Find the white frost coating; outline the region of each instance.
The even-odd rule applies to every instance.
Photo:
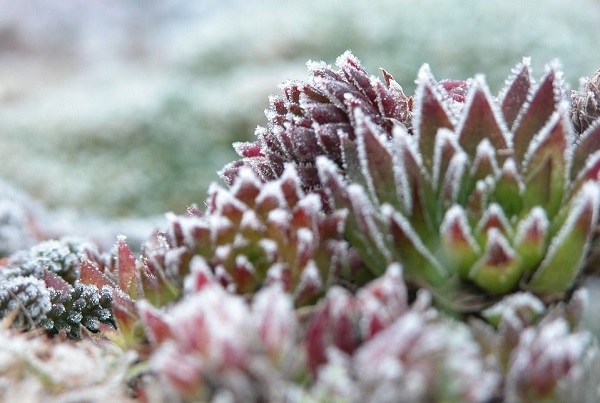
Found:
[[[353,108],[356,124],[356,128],[355,132],[357,149],[362,173],[366,181],[367,188],[373,200],[378,204],[380,204],[375,187],[369,166],[369,158],[367,155],[365,140],[366,131],[370,130],[373,134],[376,141],[380,142],[382,148],[386,148],[384,144],[381,144],[378,133],[378,128],[374,125],[372,123],[370,119],[366,117],[360,108]]]
[[[466,213],[463,207],[459,205],[453,205],[446,213],[440,227],[440,234],[444,237],[451,239],[452,226],[457,225],[459,226],[461,233],[465,238],[471,249],[478,254],[481,252],[480,248],[472,233],[470,225],[469,225]]]
[[[228,259],[232,252],[232,245],[228,244],[227,245],[223,245],[219,246],[215,249],[214,255],[217,260],[221,261],[225,261]]]
[[[276,224],[276,225],[285,228],[289,228],[290,224],[291,215],[289,211],[279,208],[269,211],[267,221]]]
[[[322,202],[320,196],[314,193],[310,193],[298,201],[297,207],[305,209],[308,212],[313,215],[318,215],[322,210]]]
[[[296,231],[296,236],[298,240],[299,245],[298,246],[302,248],[311,248],[315,246],[315,241],[313,232],[310,229],[306,228],[301,228]]]
[[[544,209],[539,206],[534,206],[528,214],[524,219],[520,221],[517,227],[514,239],[514,245],[520,245],[524,240],[526,235],[531,229],[535,229],[540,232],[543,236],[548,233],[550,224]]]
[[[240,224],[240,228],[243,229],[247,229],[247,228],[255,230],[260,231],[264,229],[264,225],[260,219],[259,219],[254,210],[249,209],[243,212]]]
[[[403,216],[396,211],[389,204],[384,204],[381,208],[382,215],[389,220],[394,220],[418,252],[425,258],[441,277],[446,277],[447,273],[446,269],[440,263],[422,241],[419,236],[414,230],[410,222]]]
[[[491,174],[493,177],[497,177],[500,175],[500,171],[496,157],[496,151],[489,139],[485,138],[477,145],[475,156],[469,174],[472,178],[476,174],[477,170],[485,161],[489,162],[492,171]]]
[[[459,122],[456,126],[455,133],[462,133],[465,124],[468,118],[477,92],[482,91],[490,107],[496,124],[500,131],[508,149],[512,149],[512,134],[506,124],[501,109],[496,100],[491,94],[490,90],[485,80],[485,76],[481,74],[477,74],[473,79],[463,108]]]
[[[418,72],[416,82],[417,86],[415,92],[415,103],[413,111],[413,127],[416,143],[418,144],[420,140],[420,123],[423,119],[423,104],[425,93],[425,88],[428,88],[441,106],[447,116],[454,125],[455,123],[455,117],[448,108],[448,105],[443,100],[444,98],[438,88],[436,79],[433,77],[429,64],[423,64]]]
[[[454,132],[446,128],[440,128],[437,132],[435,142],[433,156],[433,186],[434,190],[437,190],[441,175],[446,172],[441,172],[442,167],[441,166],[442,162],[447,150],[450,149],[456,154],[462,151],[462,149],[458,143],[456,135]]]
[[[313,76],[310,80],[315,87],[319,89],[327,98],[331,103],[341,110],[345,110],[346,108],[345,104],[341,101],[333,94],[330,92],[328,83],[330,82],[330,78],[325,78],[318,76]]]
[[[364,231],[370,239],[374,241],[378,251],[384,254],[387,259],[391,258],[389,250],[386,246],[383,234],[378,227],[375,221],[375,215],[376,213],[363,188],[359,185],[355,184],[351,184],[347,189],[348,194],[351,205],[362,231]]]
[[[549,75],[554,74],[553,89],[554,96],[557,103],[561,103],[564,97],[563,91],[564,83],[563,73],[560,70],[560,62],[556,59],[545,65],[545,73],[537,84],[531,86],[528,93],[527,98],[522,107],[513,125],[515,129],[519,129],[523,118],[528,111],[533,100],[538,91],[547,79]]]
[[[237,198],[232,195],[235,194],[218,186],[216,192],[216,197],[213,198],[216,202],[216,208],[217,212],[222,213],[224,205],[233,205],[236,209],[240,211],[244,211],[248,208],[246,204],[242,202]]]
[[[277,243],[273,240],[272,239],[268,239],[262,238],[258,243],[272,262],[273,261],[275,260],[277,255],[278,255],[278,247]]]
[[[585,177],[589,175],[589,173],[593,171],[594,167],[600,164],[600,150],[595,152],[591,155],[586,158],[585,166],[581,169],[576,178],[572,183],[572,186],[575,186],[579,184],[583,181]],[[597,175],[592,178],[587,179],[592,180],[598,181],[599,179],[600,170]],[[574,188],[570,187],[569,192],[573,192]],[[600,120],[597,121],[600,122]]]
[[[491,203],[487,208],[484,213],[482,217],[478,223],[475,229],[476,233],[482,233],[491,221],[499,221],[501,225],[499,230],[507,234],[508,238],[512,238],[514,233],[512,226],[509,220],[506,216],[501,206],[496,203]]]
[[[250,183],[254,187],[260,189],[262,185],[260,181],[256,176],[252,169],[243,165],[239,170],[237,176],[236,180],[230,190],[232,194],[237,194],[240,187],[245,186],[246,182]]]
[[[300,277],[300,281],[296,291],[300,292],[306,289],[313,289],[311,288],[319,289],[323,286],[322,282],[318,267],[317,267],[315,262],[311,258],[303,269]]]
[[[408,134],[404,129],[394,127],[393,132],[393,145],[392,149],[393,165],[393,170],[398,198],[402,203],[407,214],[411,214],[413,206],[412,193],[412,185],[411,181],[406,170],[406,165],[409,163],[406,160],[406,154],[410,154],[408,158],[414,154],[409,143]]]
[[[206,218],[209,224],[211,233],[211,241],[216,242],[218,236],[221,232],[232,228],[233,226],[230,220],[223,216],[217,215],[207,215]]]
[[[346,50],[346,51],[336,58],[336,59],[335,63],[337,67],[341,69],[347,64],[346,60],[349,59],[353,61],[355,63],[360,66],[361,65],[360,60],[356,58],[350,50]]]
[[[295,184],[295,188],[296,194],[302,197],[304,193],[301,186],[301,180],[295,167],[292,163],[288,162],[284,164],[284,171],[280,178],[276,181],[279,183],[290,181]]]
[[[224,365],[230,366],[241,363],[249,353],[249,345],[252,340],[247,330],[253,328],[250,311],[247,305],[241,297],[227,293],[220,285],[209,285],[198,292],[190,295],[172,309],[166,319],[173,328],[178,330],[174,334],[182,353],[201,355],[201,359],[217,366]],[[199,346],[198,340],[202,340]]]
[[[465,326],[442,321],[428,322],[421,313],[409,312],[400,317],[390,326],[363,344],[355,354],[353,368],[361,388],[370,392],[363,398],[372,401],[395,401],[398,396],[402,396],[402,401],[428,401],[432,395],[449,395],[468,401],[487,401],[492,397],[499,382],[498,376],[485,365],[481,352]],[[444,376],[444,383],[435,382]],[[432,385],[436,385],[436,391],[431,390]],[[448,378],[448,374],[456,375]]]
[[[177,220],[182,230],[185,245],[191,248],[196,248],[196,241],[194,238],[194,230],[197,228],[208,227],[209,225],[205,217],[191,216],[186,217],[178,217]]]
[[[246,255],[237,255],[235,258],[235,265],[238,267],[242,267],[252,273],[254,273],[255,272],[255,268]]]
[[[585,209],[591,209],[592,213],[589,221],[587,224],[587,238],[581,255],[581,259],[585,256],[590,246],[589,238],[590,238],[593,226],[597,221],[598,211],[598,207],[600,200],[600,184],[590,181],[585,183],[579,192],[571,202],[569,214],[565,222],[559,231],[557,235],[553,238],[547,251],[546,256],[540,265],[538,272],[542,273],[544,268],[551,263],[558,250],[565,240],[572,232],[582,214],[585,214]]]
[[[256,204],[258,205],[262,203],[267,198],[271,198],[277,200],[278,207],[283,208],[287,208],[287,203],[281,189],[280,184],[276,181],[264,183],[260,192],[256,199]]]
[[[525,184],[520,174],[515,161],[513,157],[508,157],[505,161],[503,165],[501,174],[505,177],[511,178],[515,178],[518,184],[520,195],[524,192],[525,188]]]
[[[199,275],[205,276],[209,279],[214,281],[214,276],[211,269],[206,261],[202,256],[196,255],[191,260],[189,265],[190,269],[190,273],[185,277],[183,286],[186,295],[196,292],[196,277]]]
[[[498,100],[501,105],[503,103],[508,91],[522,71],[526,69],[528,73],[530,83],[533,83],[533,79],[531,75],[531,57],[523,57],[521,62],[511,69],[511,73],[505,81],[504,86],[499,92]]]
[[[500,248],[508,260],[512,260],[516,259],[517,255],[516,251],[511,246],[509,242],[498,228],[493,227],[487,230],[487,244],[483,255],[472,267],[468,274],[470,278],[474,277],[482,266],[486,264],[492,258],[492,254],[495,252],[496,248]],[[504,281],[504,277],[500,277],[500,281]]]
[[[575,371],[582,367],[588,370],[585,357],[594,345],[594,339],[591,333],[584,331],[577,331],[571,332],[568,322],[562,317],[558,317],[548,322],[544,322],[537,328],[527,328],[521,334],[518,345],[513,352],[506,381],[507,399],[514,400],[523,385],[535,385],[541,382],[552,385],[556,384],[558,389],[565,386],[564,382],[573,382],[569,378],[576,375]]]

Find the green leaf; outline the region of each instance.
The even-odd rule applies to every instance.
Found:
[[[523,266],[527,272],[537,266],[544,256],[546,249],[549,232],[549,220],[544,210],[539,206],[534,208],[518,223],[514,239],[514,246],[523,261]]]
[[[515,288],[523,274],[524,270],[518,255],[498,228],[490,228],[487,234],[487,244],[483,255],[473,266],[469,273],[469,278],[481,288],[493,294],[503,294],[508,292]]]
[[[449,264],[462,278],[466,278],[471,267],[477,260],[481,252],[480,248],[475,239],[468,221],[466,213],[462,206],[455,205],[446,212],[443,222],[440,227],[440,241],[444,257],[444,262]]]
[[[537,205],[544,207],[550,217],[556,214],[562,205],[565,192],[567,176],[567,158],[571,142],[570,136],[572,135],[565,111],[561,110],[554,114],[546,127],[535,138],[523,162],[523,174],[525,181],[524,208],[528,210]]]
[[[523,199],[524,183],[517,170],[516,164],[513,158],[506,159],[499,177],[496,182],[492,195],[492,199],[501,206],[506,216],[511,218],[517,215],[522,211],[523,205]]]
[[[408,220],[387,204],[382,207],[382,214],[387,222],[394,245],[392,252],[405,268],[407,277],[414,281],[419,282],[425,281],[425,283],[434,287],[440,287],[450,276],[447,267],[442,266],[414,230]]]
[[[551,242],[546,256],[527,285],[535,291],[562,292],[570,287],[588,251],[592,231],[597,222],[600,187],[597,182],[587,182],[568,206],[569,213],[565,222]]]

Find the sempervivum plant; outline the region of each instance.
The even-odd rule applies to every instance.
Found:
[[[353,56],[348,53],[338,59],[339,72],[323,65],[312,68],[313,76],[307,85],[290,84],[284,92],[296,89],[298,102],[284,114],[268,113],[270,128],[259,132],[259,141],[238,149],[244,157],[239,164],[247,164],[260,173],[265,171],[265,164],[276,173],[278,165],[267,157],[284,138],[285,128],[295,128],[298,120],[312,119],[310,133],[318,133],[323,124],[321,117],[329,118],[328,125],[337,124],[335,138],[339,147],[327,152],[320,148],[321,139],[312,135],[301,139],[305,151],[302,161],[293,153],[281,153],[280,157],[301,165],[309,159],[314,160],[318,173],[310,184],[323,188],[329,208],[349,211],[345,235],[373,275],[380,275],[391,261],[402,262],[408,280],[413,284],[430,288],[439,301],[455,310],[469,311],[489,302],[489,295],[502,295],[518,289],[531,290],[550,299],[561,296],[572,287],[589,250],[593,229],[598,222],[599,187],[596,176],[600,166],[600,125],[592,124],[579,138],[574,131],[560,71],[553,63],[538,84],[533,83],[527,58],[518,65],[499,96],[492,97],[482,75],[468,81],[436,81],[426,65],[419,72],[415,100],[406,98],[389,75],[385,74],[387,86],[373,78],[367,79]],[[236,165],[230,165],[224,172],[227,177]],[[278,112],[279,101],[271,107]]]
[[[253,293],[266,284],[280,283],[286,291],[291,292],[298,303],[306,303],[322,293],[328,286],[336,281],[342,271],[351,271],[358,260],[349,250],[343,236],[345,215],[341,211],[325,214],[320,197],[314,194],[306,194],[302,189],[302,182],[295,168],[290,165],[285,169],[280,178],[265,184],[249,170],[242,168],[231,189],[224,189],[215,185],[210,189],[206,212],[202,213],[197,208],[191,209],[189,217],[177,217],[172,220],[172,227],[168,237],[170,248],[185,250],[188,257],[195,256],[202,259],[211,269],[220,283],[232,291],[239,293]],[[168,264],[175,265],[188,264],[188,260],[166,262],[169,272]],[[199,281],[192,272],[189,282]]]

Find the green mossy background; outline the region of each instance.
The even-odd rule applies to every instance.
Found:
[[[556,57],[562,61],[571,88],[577,88],[579,77],[592,74],[600,65],[600,53],[595,51],[600,40],[600,2],[596,0],[529,0],[517,4],[499,0],[391,1],[247,1],[109,1],[94,3],[72,0],[55,4],[39,0],[27,5],[1,0],[4,15],[0,20],[0,177],[26,191],[47,206],[65,208],[107,217],[143,217],[174,211],[181,214],[190,203],[203,203],[209,183],[217,179],[216,170],[235,158],[231,142],[252,139],[255,126],[267,123],[261,112],[267,107],[269,93],[277,93],[277,84],[288,79],[305,78],[304,64],[307,59],[334,61],[345,49],[352,49],[371,73],[384,66],[411,94],[417,70],[423,62],[429,62],[436,77],[463,78],[485,71],[493,92],[499,91],[508,70],[526,56],[532,56],[535,77],[543,73],[543,64]]]

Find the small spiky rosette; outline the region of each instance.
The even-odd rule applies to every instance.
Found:
[[[340,70],[336,71],[323,62],[307,62],[310,76],[307,82],[288,82],[282,85],[283,95],[270,97],[270,108],[265,112],[268,119],[268,127],[259,127],[256,132],[257,142],[235,143],[234,148],[243,159],[230,163],[219,174],[231,185],[243,166],[250,167],[261,180],[270,181],[282,175],[286,163],[292,163],[298,171],[303,190],[318,191],[321,187],[315,164],[317,156],[326,155],[339,166],[343,164],[340,146],[340,132],[353,140],[355,127],[352,110],[359,106],[370,115],[373,123],[383,132],[391,133],[393,126],[399,124],[409,127],[412,100],[404,94],[402,89],[389,73],[383,70],[384,82],[369,75],[361,65],[358,59],[348,51],[338,58],[337,63]]]
[[[532,80],[528,58],[517,66],[498,97],[493,97],[482,75],[468,81],[435,80],[426,64],[419,73],[415,98],[408,98],[385,71],[385,84],[365,72],[356,58],[347,52],[337,60],[338,72],[323,64],[309,64],[311,75],[308,82],[284,85],[285,98],[273,98],[268,128],[258,131],[258,142],[236,146],[243,159],[227,166],[221,174],[234,179],[242,166],[249,166],[266,182],[280,176],[285,162],[302,167],[301,181],[305,189],[318,189],[328,209],[348,211],[345,236],[373,274],[379,276],[392,261],[402,263],[407,279],[414,285],[428,287],[439,300],[459,311],[478,310],[499,296],[519,289],[533,291],[547,299],[561,298],[573,285],[590,249],[593,229],[598,224],[600,152],[600,126],[592,123],[593,115],[585,114],[589,128],[577,137],[571,118],[573,113],[563,87],[563,79],[557,63],[550,64],[538,84]],[[328,148],[320,136],[327,126]]]

